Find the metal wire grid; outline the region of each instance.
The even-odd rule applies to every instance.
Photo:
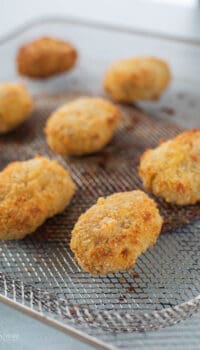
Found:
[[[182,227],[172,232],[167,232],[161,236],[155,247],[139,258],[135,269],[128,272],[113,274],[106,276],[92,276],[81,271],[74,260],[69,247],[70,232],[78,216],[92,204],[101,195],[105,196],[116,191],[130,190],[141,186],[136,169],[139,156],[143,150],[156,144],[160,138],[167,138],[176,135],[180,130],[172,125],[154,120],[145,115],[142,111],[132,107],[123,107],[124,120],[114,140],[99,154],[82,158],[68,159],[58,158],[71,172],[74,179],[78,186],[78,191],[69,208],[62,214],[49,220],[33,235],[21,241],[1,242],[1,292],[13,299],[17,298],[22,303],[26,302],[30,306],[44,312],[50,312],[78,325],[85,326],[88,332],[91,327],[102,332],[129,332],[141,330],[156,329],[179,321],[194,313],[199,307],[199,299],[187,303],[183,307],[178,305],[194,298],[200,293],[199,272],[200,244],[198,235],[199,231],[199,223]],[[43,133],[43,128],[47,117],[51,111],[72,96],[51,97],[37,97],[35,111],[30,119],[21,126],[11,135],[4,136],[0,142],[2,153],[1,167],[5,166],[8,162],[17,159],[26,159],[38,153],[55,157],[47,147]],[[165,230],[182,225],[192,219],[199,217],[200,211],[199,205],[178,209],[160,202],[162,213],[166,219],[170,216],[171,220],[166,221]]]
[[[129,350],[129,349],[146,350],[158,350],[162,349],[166,350],[170,350],[174,349],[179,350],[200,350],[200,312],[194,316],[172,327],[167,327],[163,329],[158,330],[155,332],[148,331],[148,332],[121,333],[115,334],[104,334],[100,336],[101,339],[109,344],[113,344],[117,348]]]

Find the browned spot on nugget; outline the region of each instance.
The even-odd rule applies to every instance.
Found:
[[[153,215],[149,212],[145,212],[143,216],[144,221],[147,222],[151,219],[151,215]]]
[[[181,183],[177,183],[176,186],[177,191],[183,194],[184,194],[185,190],[185,186],[180,182]]]
[[[128,257],[129,251],[127,248],[124,248],[121,252],[121,253],[124,257]]]
[[[195,154],[191,154],[190,157],[193,161],[198,162],[198,158]]]

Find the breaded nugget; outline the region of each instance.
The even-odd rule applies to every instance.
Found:
[[[167,202],[182,205],[194,204],[200,200],[200,130],[189,130],[191,131],[186,131],[180,134],[175,138],[163,143],[155,149],[151,149],[146,151],[141,158],[139,169],[139,173],[143,181],[143,184],[145,188],[151,191],[157,196],[165,199]]]
[[[99,98],[79,98],[63,106],[54,112],[50,117],[47,122],[45,130],[47,137],[47,141],[52,150],[63,155],[82,155],[95,152],[101,149],[109,142],[113,135],[116,128],[117,128],[121,116],[118,107],[103,99]]]
[[[36,230],[47,218],[51,217],[60,212],[68,205],[75,191],[75,186],[67,171],[57,162],[44,157],[37,157],[27,161],[10,163],[0,174],[0,239],[8,240],[15,239],[20,239]]]
[[[155,100],[159,98],[162,93],[168,85],[170,81],[171,77],[169,68],[166,62],[160,59],[151,57],[137,57],[137,58],[121,60],[111,65],[111,66],[106,73],[104,79],[104,87],[107,93],[115,100],[122,102],[131,102],[139,100]]]
[[[147,196],[144,192],[137,190],[130,192],[118,193],[111,195],[106,198],[99,198],[96,204],[80,216],[72,232],[71,244],[70,245],[80,266],[86,271],[95,274],[105,274],[119,272],[117,271],[131,269],[135,264],[136,260],[140,254],[146,251],[148,247],[153,245],[160,233],[162,224],[162,219],[154,201]]]
[[[0,86],[0,133],[5,133],[13,129],[26,119],[33,107],[33,102],[26,88],[22,84],[14,83],[1,83]]]
[[[70,70],[75,64],[77,57],[77,52],[75,48],[69,43],[64,41],[49,37],[42,37],[30,43],[26,44],[19,49],[16,60],[18,72],[22,75],[27,76],[33,78],[47,78],[54,75]]]

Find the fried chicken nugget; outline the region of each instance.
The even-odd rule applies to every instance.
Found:
[[[16,60],[18,72],[22,75],[27,76],[33,78],[46,78],[69,70],[75,65],[77,57],[77,52],[75,48],[69,43],[64,41],[49,37],[42,37],[30,43],[26,44],[19,49]]]
[[[147,196],[144,192],[137,190],[130,192],[118,193],[111,195],[106,198],[99,198],[96,204],[80,216],[72,232],[71,244],[70,245],[80,266],[86,271],[95,274],[105,274],[119,272],[117,271],[131,269],[135,264],[136,260],[140,254],[146,251],[148,247],[153,245],[160,234],[162,223],[162,219],[154,201]]]
[[[190,130],[182,133],[173,139],[163,143],[161,145],[154,149],[147,150],[142,156],[140,161],[139,172],[141,178],[142,178],[144,187],[152,192],[157,196],[165,199],[167,202],[182,205],[194,204],[200,200],[200,130]]]
[[[122,102],[131,102],[139,100],[154,100],[158,99],[169,83],[171,78],[169,67],[166,62],[160,59],[151,57],[137,57],[137,58],[121,60],[112,64],[106,73],[104,79],[104,87],[106,92],[115,100]]]
[[[64,210],[69,203],[75,191],[75,186],[67,171],[57,162],[43,157],[37,157],[27,161],[10,163],[0,174],[0,239],[8,240],[15,239],[21,239],[25,236],[33,232],[47,219]]]
[[[27,118],[33,107],[33,102],[27,90],[24,85],[17,83],[1,83],[0,86],[0,134],[5,133],[13,129],[17,126],[23,121]]]
[[[55,152],[64,155],[82,155],[95,152],[103,148],[111,139],[119,123],[121,116],[118,107],[103,99],[99,98],[79,98],[66,104],[54,112],[50,117],[47,122],[45,130],[47,137],[47,141],[51,149]]]

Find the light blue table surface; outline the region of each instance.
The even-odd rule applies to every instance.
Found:
[[[73,349],[74,350],[78,349],[83,350],[89,350],[93,348],[86,344],[85,344],[40,322],[37,321],[8,306],[1,303],[0,306],[0,349],[3,350],[38,350],[42,349],[55,350],[63,350],[61,349],[69,350]]]

